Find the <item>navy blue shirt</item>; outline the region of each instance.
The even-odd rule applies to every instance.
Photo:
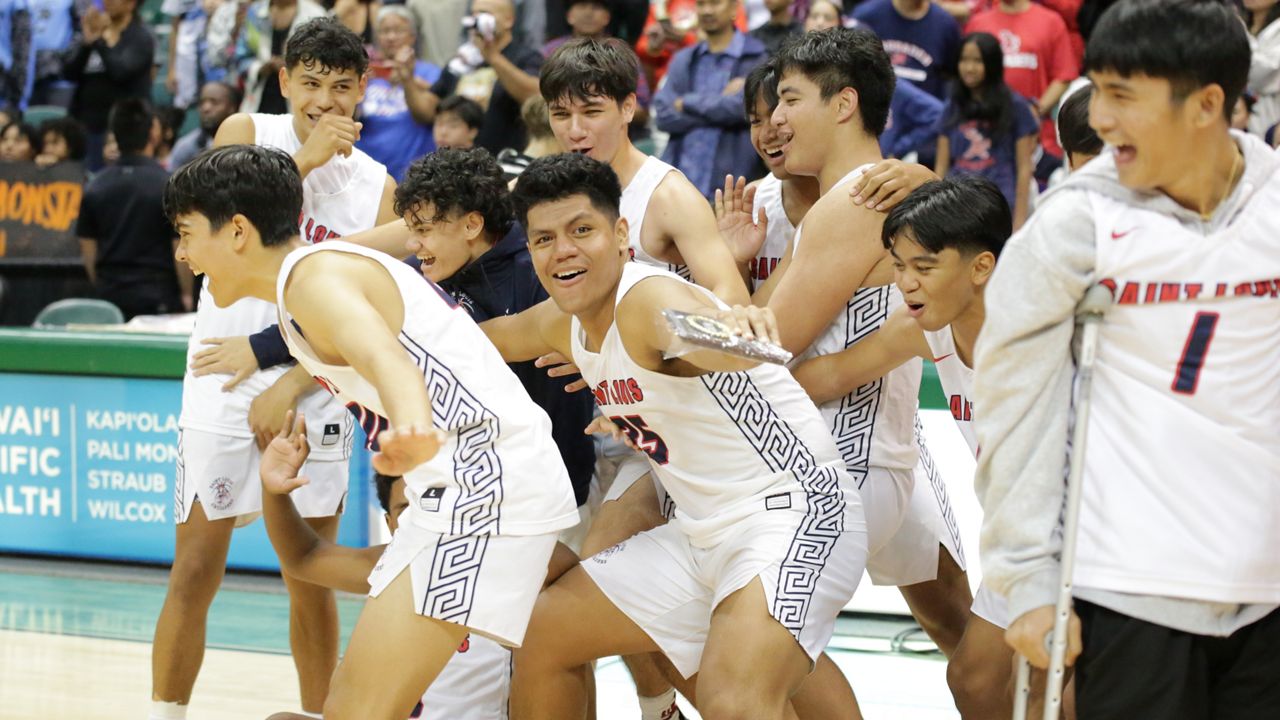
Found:
[[[939,134],[948,138],[950,154],[949,176],[970,174],[983,176],[995,183],[1001,190],[1012,209],[1016,199],[1016,144],[1019,138],[1037,135],[1040,131],[1040,123],[1028,100],[1012,92],[1013,116],[1010,131],[1001,136],[994,135],[991,122],[977,120],[963,120],[940,128]],[[943,124],[953,111],[953,104],[949,101],[943,112]]]
[[[908,82],[896,83],[886,127],[879,139],[882,153],[887,157],[902,158],[913,151],[925,156],[932,156],[936,147],[937,129],[942,116],[944,103]]]
[[[931,3],[925,16],[918,20],[911,20],[901,15],[893,6],[891,0],[870,0],[854,9],[853,18],[873,31],[881,38],[890,57],[899,81],[908,80],[940,100],[945,100],[947,81],[954,73],[961,45],[961,31],[957,22],[945,10]]]

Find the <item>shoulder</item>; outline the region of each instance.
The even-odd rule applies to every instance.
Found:
[[[256,127],[253,115],[246,113],[237,113],[225,119],[219,127],[215,137],[214,144],[218,146],[233,144],[253,144],[256,140]]]
[[[415,76],[429,82],[433,82],[439,77],[441,70],[438,66],[423,60],[419,60],[415,62]]]
[[[848,195],[849,183],[830,190],[817,201],[805,216],[803,223],[805,228],[805,247],[810,248],[833,241],[847,243],[851,233],[855,239],[862,238],[865,232],[875,229],[874,238],[866,238],[880,245],[879,229],[883,222],[883,215],[854,204]]]

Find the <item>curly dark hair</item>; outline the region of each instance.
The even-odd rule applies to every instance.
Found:
[[[511,198],[521,223],[527,223],[528,212],[534,206],[567,198],[574,195],[586,195],[594,208],[604,214],[613,222],[620,216],[621,187],[617,176],[609,165],[578,153],[564,153],[535,159],[520,175]]]
[[[350,70],[361,76],[367,71],[369,59],[360,37],[336,19],[329,17],[321,17],[306,22],[299,26],[288,39],[284,56],[285,67],[291,71],[300,64],[309,68],[317,66],[319,70],[340,72]]]
[[[408,170],[403,181],[397,188],[394,200],[394,211],[403,217],[416,207],[427,202],[435,206],[433,221],[441,221],[450,216],[478,212],[483,217],[486,231],[496,237],[501,237],[509,231],[514,221],[512,206],[502,168],[489,152],[482,148],[459,149],[455,148],[442,148],[415,161]]]
[[[39,134],[42,139],[49,133],[53,133],[63,138],[68,148],[68,159],[75,161],[84,161],[87,151],[86,146],[87,140],[84,128],[78,121],[69,116],[63,116],[46,119],[39,127]]]

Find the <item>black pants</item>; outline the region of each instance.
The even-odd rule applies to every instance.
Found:
[[[1078,720],[1280,720],[1280,609],[1226,638],[1195,635],[1136,619],[1078,599],[1075,606],[1083,625],[1083,651],[1075,667],[1076,699]]]

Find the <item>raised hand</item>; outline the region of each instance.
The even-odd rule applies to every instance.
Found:
[[[295,415],[291,409],[286,415],[284,425],[263,451],[260,461],[260,476],[265,492],[281,495],[285,495],[310,482],[305,478],[298,473],[309,455],[309,445],[306,438],[305,419],[301,413]]]
[[[721,236],[728,245],[737,263],[742,264],[750,262],[759,252],[767,237],[768,219],[762,208],[759,223],[754,219],[753,212],[757,184],[748,185],[744,177],[738,177],[735,181],[732,175],[726,175],[723,189],[716,189],[714,208]]]

